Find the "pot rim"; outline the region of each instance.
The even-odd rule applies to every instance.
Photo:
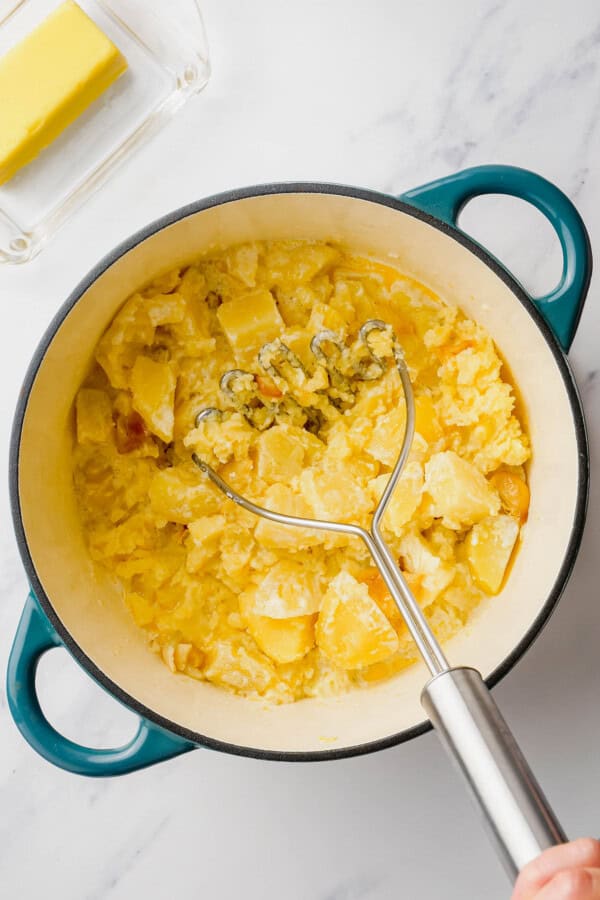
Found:
[[[9,486],[11,513],[20,556],[37,600],[66,648],[76,660],[101,686],[133,712],[191,743],[231,754],[265,760],[306,762],[332,760],[363,755],[403,743],[433,729],[428,719],[395,734],[353,746],[319,751],[277,751],[238,745],[195,732],[157,713],[134,698],[96,666],[60,620],[38,577],[29,549],[21,512],[19,489],[19,454],[22,430],[30,393],[47,351],[64,320],[94,282],[121,257],[158,232],[175,223],[210,208],[259,196],[300,193],[333,194],[379,204],[409,215],[435,228],[470,251],[502,281],[535,321],[553,356],[567,393],[575,430],[578,453],[578,485],[573,527],[563,561],[553,586],[537,617],[518,643],[485,681],[491,689],[516,665],[540,634],[557,605],[571,573],[580,547],[586,517],[589,483],[589,452],[585,422],[579,392],[567,358],[548,324],[518,281],[487,251],[462,231],[400,199],[381,192],[333,183],[307,182],[273,182],[218,193],[183,206],[158,218],[123,241],[103,257],[76,286],[54,316],[37,346],[27,370],[19,396],[12,427],[9,452]]]

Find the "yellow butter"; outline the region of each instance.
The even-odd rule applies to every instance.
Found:
[[[32,160],[89,106],[127,67],[127,62],[118,49],[73,0],[66,0],[29,35],[0,59],[0,185]]]

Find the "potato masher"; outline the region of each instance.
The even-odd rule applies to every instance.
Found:
[[[257,505],[232,489],[207,462],[194,453],[191,458],[225,496],[251,513],[280,524],[354,535],[363,541],[386,584],[432,677],[422,691],[421,702],[448,753],[464,776],[471,793],[479,807],[508,873],[514,879],[522,867],[548,847],[566,841],[565,835],[479,672],[475,668],[450,665],[383,537],[381,528],[383,518],[410,452],[415,426],[415,407],[410,377],[401,347],[388,324],[374,319],[364,324],[358,336],[369,352],[361,361],[360,379],[369,380],[379,377],[385,369],[384,357],[372,347],[371,338],[378,333],[389,336],[386,358],[392,357],[399,374],[406,406],[406,421],[401,448],[385,489],[373,514],[370,531],[351,523],[319,520],[283,514]],[[248,379],[233,399],[251,423],[260,428],[271,427],[279,405],[261,402],[252,407],[251,374],[234,370],[224,375],[220,385],[232,399],[232,379]],[[324,350],[326,343],[332,344],[334,351],[342,351],[340,340],[333,332],[323,332],[313,339],[311,348],[318,361],[326,365],[333,392],[328,401],[342,408],[349,402],[350,384],[341,367],[332,363],[332,354]],[[262,348],[258,360],[267,373],[278,375],[274,355],[298,370],[299,360],[280,342]],[[318,429],[319,409],[308,410],[305,427]],[[223,416],[222,411],[210,408],[198,413],[197,424],[214,415]]]

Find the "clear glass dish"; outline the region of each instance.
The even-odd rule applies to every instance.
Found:
[[[207,41],[197,0],[171,0],[167,3],[153,3],[146,0],[77,0],[80,6],[116,44],[127,59],[128,69],[114,84],[33,161],[0,187],[0,263],[23,263],[35,256],[58,228],[109,176],[113,169],[167,122],[186,101],[206,85],[210,72]],[[59,4],[62,0],[0,0],[0,56],[20,41]]]

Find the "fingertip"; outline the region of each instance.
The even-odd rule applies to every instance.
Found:
[[[591,900],[591,892],[594,887],[593,876],[585,869],[566,869],[555,875],[546,886],[542,893],[544,900]]]
[[[594,868],[600,867],[600,841],[590,837],[583,837],[572,842],[573,846],[577,848],[580,860],[580,865],[588,866]]]
[[[526,865],[522,870],[516,882],[512,900],[528,900],[531,896],[548,884],[563,870],[569,870],[588,867],[593,868],[600,868],[600,841],[587,837],[550,848]]]

